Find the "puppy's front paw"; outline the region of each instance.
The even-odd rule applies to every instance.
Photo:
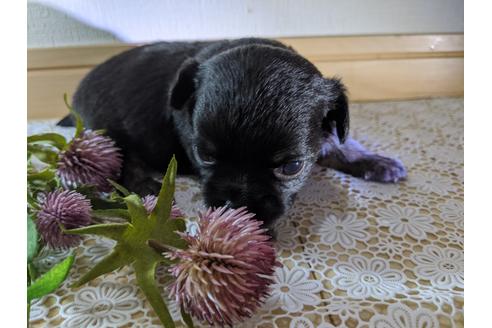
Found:
[[[407,176],[406,170],[402,163],[399,160],[381,156],[379,155],[370,155],[358,161],[357,165],[360,165],[359,172],[360,170],[360,176],[366,180],[380,182],[390,182],[395,183],[402,180],[405,180]]]

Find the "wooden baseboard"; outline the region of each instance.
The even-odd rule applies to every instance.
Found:
[[[350,101],[372,101],[413,99],[448,96],[462,96],[464,80],[464,34],[445,34],[439,35],[364,36],[346,37],[284,38],[279,40],[293,47],[301,54],[313,62],[325,76],[340,76],[348,88]],[[28,49],[28,119],[63,117],[67,112],[62,99],[64,93],[72,94],[79,82],[91,68],[117,53],[131,48],[136,45],[100,45],[96,46],[38,49]]]

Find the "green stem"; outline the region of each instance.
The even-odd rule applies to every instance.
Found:
[[[27,327],[29,328],[30,320],[30,312],[31,302],[28,302],[27,305]]]
[[[30,279],[31,284],[38,276],[38,273],[36,269],[33,264],[29,262],[28,265],[28,276]]]
[[[35,279],[37,275],[37,273],[35,267],[31,264],[33,263],[28,262],[27,266],[28,286],[32,285],[31,284]],[[30,324],[30,313],[31,303],[32,302],[28,301],[27,306],[27,327],[29,328]]]

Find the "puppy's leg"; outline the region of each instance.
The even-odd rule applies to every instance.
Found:
[[[339,144],[337,136],[329,135],[324,138],[320,155],[318,159],[318,164],[322,166],[328,167],[368,180],[380,182],[397,182],[405,179],[407,175],[406,170],[402,163],[398,160],[378,155],[367,150],[356,141],[349,137],[343,144]]]
[[[144,161],[140,159],[138,155],[133,153],[125,154],[122,175],[120,180],[123,185],[124,186],[131,191],[143,196],[150,195],[148,194],[158,195],[161,185],[155,178],[162,178],[162,174],[148,166]]]

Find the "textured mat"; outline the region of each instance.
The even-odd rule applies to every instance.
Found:
[[[351,107],[353,137],[372,150],[400,158],[408,168],[409,177],[406,182],[396,185],[369,183],[329,169],[316,168],[309,183],[299,194],[294,207],[278,225],[278,239],[276,246],[283,268],[278,269],[271,296],[261,310],[241,327],[337,327],[416,328],[463,327],[463,294],[464,290],[463,255],[464,220],[463,213],[463,99],[437,99],[433,100],[382,103],[356,104]],[[106,275],[79,289],[68,289],[70,279],[56,293],[38,300],[31,306],[31,325],[35,327],[159,327],[159,322],[135,284],[135,277],[130,269],[125,269]],[[71,279],[76,279],[110,250],[113,244],[108,240],[89,238],[76,251],[78,255]],[[177,205],[193,218],[203,206],[198,183],[192,179],[178,178]],[[46,270],[69,253],[43,250],[37,264]],[[52,122],[32,122],[27,130],[31,133],[55,129]],[[175,305],[169,302],[177,323],[180,317]],[[189,228],[193,229],[194,223],[190,221]]]

